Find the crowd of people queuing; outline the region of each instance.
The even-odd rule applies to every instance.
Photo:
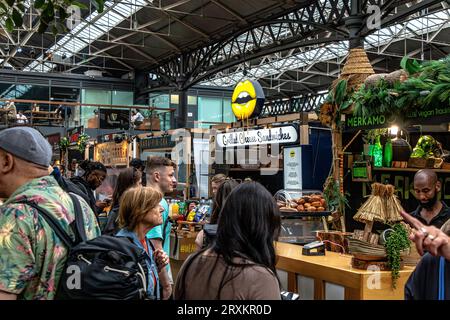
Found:
[[[185,260],[175,280],[172,274],[169,256],[171,222],[169,216],[169,206],[165,196],[173,192],[177,182],[175,175],[176,166],[171,160],[163,157],[150,157],[146,166],[138,159],[134,159],[128,168],[121,171],[110,202],[96,200],[95,191],[106,179],[107,171],[102,163],[86,161],[81,164],[82,173],[70,179],[64,177],[59,169],[50,167],[52,149],[40,132],[28,127],[16,127],[0,131],[0,197],[6,200],[0,208],[0,299],[57,299],[61,279],[71,250],[56,229],[62,230],[75,242],[78,237],[73,226],[78,213],[82,215],[83,223],[82,232],[88,242],[101,237],[112,243],[115,238],[128,239],[145,257],[144,283],[147,299],[281,299],[281,286],[276,271],[276,242],[282,225],[279,210],[271,194],[259,182],[249,181],[240,182],[222,175],[212,178],[214,199],[211,219],[196,239],[197,251]],[[439,191],[440,186],[434,172],[426,170],[417,173],[414,185],[421,206],[411,215],[403,212],[403,218],[415,229],[410,239],[415,243],[420,254],[426,253],[407,283],[405,290],[405,299],[438,299],[437,276],[439,265],[447,264],[450,259],[450,224],[443,221],[443,212],[447,212],[446,204],[436,201],[435,192]],[[111,208],[105,225],[100,228],[98,216],[107,206]],[[450,298],[448,287],[444,293],[444,298]],[[426,216],[434,209],[436,217]],[[446,276],[450,273],[447,265]]]

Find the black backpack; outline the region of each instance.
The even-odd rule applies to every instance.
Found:
[[[94,299],[125,300],[151,299],[155,297],[148,297],[147,290],[148,268],[147,270],[145,251],[134,244],[131,239],[104,235],[87,241],[84,226],[83,213],[79,201],[75,195],[69,194],[73,202],[75,210],[75,219],[70,226],[76,237],[75,242],[71,238],[52,215],[44,209],[33,203],[23,202],[37,210],[68,248],[68,256],[59,283],[55,299]]]

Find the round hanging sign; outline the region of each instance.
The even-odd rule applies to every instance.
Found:
[[[238,83],[235,88],[233,92],[232,99],[232,110],[234,114],[238,120],[242,120],[257,117],[261,112],[264,104],[265,98],[263,90],[259,82],[252,80],[246,80]]]

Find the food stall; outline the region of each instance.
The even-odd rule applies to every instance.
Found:
[[[239,121],[226,125],[217,125],[212,127],[210,143],[210,177],[220,172],[231,178],[242,180],[249,178],[262,184],[275,196],[281,210],[283,220],[280,241],[303,244],[315,240],[315,230],[327,229],[326,217],[331,214],[329,210],[320,206],[311,206],[308,210],[296,202],[302,198],[303,202],[309,194],[315,197],[322,197],[321,191],[331,166],[331,134],[330,130],[312,122],[307,113],[297,113],[264,117],[260,117],[259,111],[264,101],[260,84],[256,81],[246,80],[237,84],[234,91],[231,106],[234,114]],[[239,100],[239,96],[244,89],[253,94],[253,89],[256,99],[247,102]],[[256,104],[252,112],[252,103]],[[311,205],[307,200],[306,205]]]
[[[332,130],[333,148],[333,169],[323,191],[324,195],[329,193],[328,202],[337,202],[339,214],[346,217],[345,224],[341,218],[338,230],[340,241],[332,241],[330,235],[320,237],[325,243],[318,244],[317,248],[332,243],[334,252],[323,251],[324,255],[309,256],[305,248],[277,242],[278,271],[286,289],[300,292],[303,299],[404,299],[404,284],[420,258],[408,238],[410,227],[401,221],[400,210],[411,210],[415,206],[412,186],[414,173],[423,168],[431,168],[439,174],[444,186],[441,199],[445,199],[445,190],[448,156],[447,145],[449,115],[448,96],[441,88],[448,88],[448,77],[441,75],[450,69],[443,67],[449,60],[428,63],[421,65],[406,58],[401,63],[402,70],[383,75],[374,74],[364,49],[351,49],[341,77],[332,84],[329,95],[321,107],[319,119]],[[298,198],[290,206],[300,205]],[[394,124],[400,129],[395,133]]]

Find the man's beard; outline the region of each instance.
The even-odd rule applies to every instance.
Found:
[[[420,207],[423,209],[427,210],[431,210],[436,203],[437,201],[437,193],[435,193],[434,197],[426,202],[420,202]]]

